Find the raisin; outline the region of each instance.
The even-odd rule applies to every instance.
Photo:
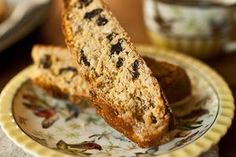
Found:
[[[77,70],[75,67],[71,67],[69,66],[70,67],[61,68],[59,71],[59,75],[63,74],[62,73],[70,71],[76,74],[77,74],[78,71]]]
[[[42,68],[46,69],[50,68],[52,64],[51,57],[50,55],[44,55],[40,60],[40,67],[44,67]]]
[[[98,26],[103,26],[107,24],[108,22],[108,20],[103,16],[99,16],[99,17],[96,22]]]
[[[85,65],[89,67],[90,66],[90,62],[88,61],[86,56],[85,55],[83,50],[81,50],[81,51],[80,55],[81,53],[80,60],[81,64],[83,61],[84,65]]]
[[[80,6],[79,7],[80,9],[84,7],[86,7],[94,0],[79,0]]]
[[[114,40],[112,39],[118,34],[113,32],[111,33],[105,37],[109,40],[110,41]]]
[[[123,51],[122,45],[121,45],[123,40],[121,39],[119,39],[117,43],[111,46],[111,54],[112,56],[115,52],[117,55],[122,51]]]
[[[133,74],[133,79],[135,80],[136,78],[137,80],[140,74],[138,71],[135,71],[131,74]]]
[[[132,71],[133,69],[132,75],[134,80],[138,78],[140,74],[138,70],[139,68],[139,64],[138,60],[137,61],[136,59],[132,65]]]
[[[155,118],[152,114],[151,119],[152,123],[157,123],[157,121],[156,116]]]
[[[117,63],[116,62],[116,67],[119,68],[123,65],[124,59],[119,57]]]
[[[89,19],[90,20],[96,16],[96,15],[100,14],[103,10],[104,9],[98,8],[96,9],[95,9],[89,12],[86,12],[84,16],[84,19]]]
[[[137,71],[138,71],[139,67],[139,63],[136,59],[132,66],[132,68],[134,72]]]

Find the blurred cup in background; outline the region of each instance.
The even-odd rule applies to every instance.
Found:
[[[231,0],[144,0],[144,18],[148,33],[153,43],[160,47],[176,50],[198,58],[205,59],[215,56],[224,51],[225,46],[232,40],[232,36],[234,33],[234,22],[235,24],[234,16],[235,2]]]

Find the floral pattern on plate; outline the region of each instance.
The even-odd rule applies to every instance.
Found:
[[[157,155],[176,150],[185,146],[199,138],[212,126],[217,116],[219,107],[217,95],[214,89],[208,80],[203,77],[199,77],[199,75],[196,71],[186,70],[191,79],[192,85],[192,94],[191,98],[179,105],[173,108],[174,112],[178,112],[182,111],[183,106],[188,106],[192,109],[176,120],[180,123],[172,133],[174,137],[170,142],[157,147],[142,149],[118,132],[105,123],[105,121],[97,115],[95,109],[90,106],[89,102],[85,100],[76,106],[66,101],[53,98],[49,96],[42,90],[35,86],[28,80],[19,88],[13,100],[12,111],[13,109],[13,115],[18,125],[23,131],[27,135],[42,145],[55,150],[68,154],[85,156],[89,155],[94,156],[106,156],[110,155],[115,156],[126,156]]]
[[[1,127],[8,137],[20,147],[29,153],[36,156],[51,157],[62,157],[74,155],[85,156],[89,155],[92,156],[142,156],[181,157],[198,156],[202,153],[208,150],[214,145],[224,136],[231,124],[234,116],[234,100],[231,92],[228,86],[220,76],[210,68],[195,59],[173,52],[165,50],[157,49],[151,46],[139,45],[138,48],[139,52],[155,59],[167,61],[171,63],[176,64],[184,68],[190,77],[192,84],[192,96],[179,103],[172,105],[172,109],[178,117],[179,126],[173,132],[174,137],[170,142],[157,147],[145,149],[139,148],[119,133],[110,127],[95,113],[94,109],[90,107],[86,100],[83,101],[76,107],[65,101],[52,98],[41,90],[33,86],[29,79],[34,70],[34,66],[30,66],[19,73],[9,82],[0,94],[0,121]]]

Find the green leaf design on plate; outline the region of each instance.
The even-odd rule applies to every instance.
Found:
[[[93,149],[98,150],[102,150],[102,147],[98,144],[93,141],[86,141],[76,144],[69,144],[62,140],[61,140],[57,142],[56,146],[57,148],[55,149],[58,149],[64,152],[70,153],[75,155],[82,156],[87,155],[91,155],[91,153],[88,153],[85,151]]]
[[[67,133],[66,136],[68,138],[79,138],[80,136],[80,134],[76,132],[69,132],[71,133]]]
[[[62,126],[56,126],[55,128],[60,132],[64,132],[66,129]]]
[[[186,130],[193,130],[198,128],[202,126],[203,125],[184,125],[182,126],[181,126],[177,129]]]
[[[72,123],[67,126],[73,130],[81,128],[81,125],[80,125],[76,123]]]
[[[174,7],[171,7],[172,12],[176,15],[174,16],[182,16],[182,12],[179,8],[172,6]]]
[[[98,125],[98,123],[100,120],[101,119],[97,116],[91,116],[87,118],[86,121],[86,125],[88,125],[92,123],[92,124],[97,125]]]
[[[108,140],[109,140],[109,136],[111,133],[112,132],[108,132],[104,131],[103,133],[99,134],[94,134],[90,136],[89,137],[89,138],[93,138],[95,141],[95,139],[99,140],[103,138],[107,139]]]
[[[152,147],[154,148],[149,148],[145,153],[150,155],[154,155],[154,153],[156,153],[159,149],[159,147]]]
[[[47,134],[44,134],[44,138],[45,137],[49,140],[54,140],[55,139],[53,134],[49,133],[45,133]]]
[[[108,151],[110,151],[117,148],[121,148],[119,147],[121,146],[115,145],[111,142],[109,140],[109,145],[102,146]]]

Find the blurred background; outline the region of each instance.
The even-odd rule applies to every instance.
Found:
[[[60,0],[6,0],[0,0],[0,90],[4,87],[7,82],[15,75],[24,68],[32,63],[31,56],[31,47],[36,44],[41,44],[65,46],[61,28],[61,14],[62,4]],[[153,27],[145,26],[149,21],[147,21],[150,10],[146,8],[146,11],[143,4],[151,0],[107,0],[107,2],[114,14],[131,37],[132,41],[137,44],[150,44],[155,43],[154,39],[149,37],[150,32]],[[232,52],[228,53],[220,53],[217,56],[206,58],[202,61],[204,62],[216,70],[226,81],[232,90],[235,98],[236,96],[236,53],[232,50]],[[236,136],[235,132],[236,128],[236,123],[234,119],[233,124],[226,136],[221,141],[219,145],[220,156],[229,157],[236,156]],[[157,24],[161,25],[166,24],[165,17],[158,16]],[[232,25],[230,33],[233,40],[236,36],[235,29]],[[214,30],[218,31],[222,26],[217,27],[214,24]],[[226,24],[230,25],[227,21],[222,23],[222,25]],[[226,18],[227,13],[221,13],[225,15],[222,19]],[[168,37],[172,40],[173,35]],[[192,51],[186,48],[184,49],[188,51]],[[224,51],[222,48],[218,51]],[[234,48],[234,43],[232,47]]]

